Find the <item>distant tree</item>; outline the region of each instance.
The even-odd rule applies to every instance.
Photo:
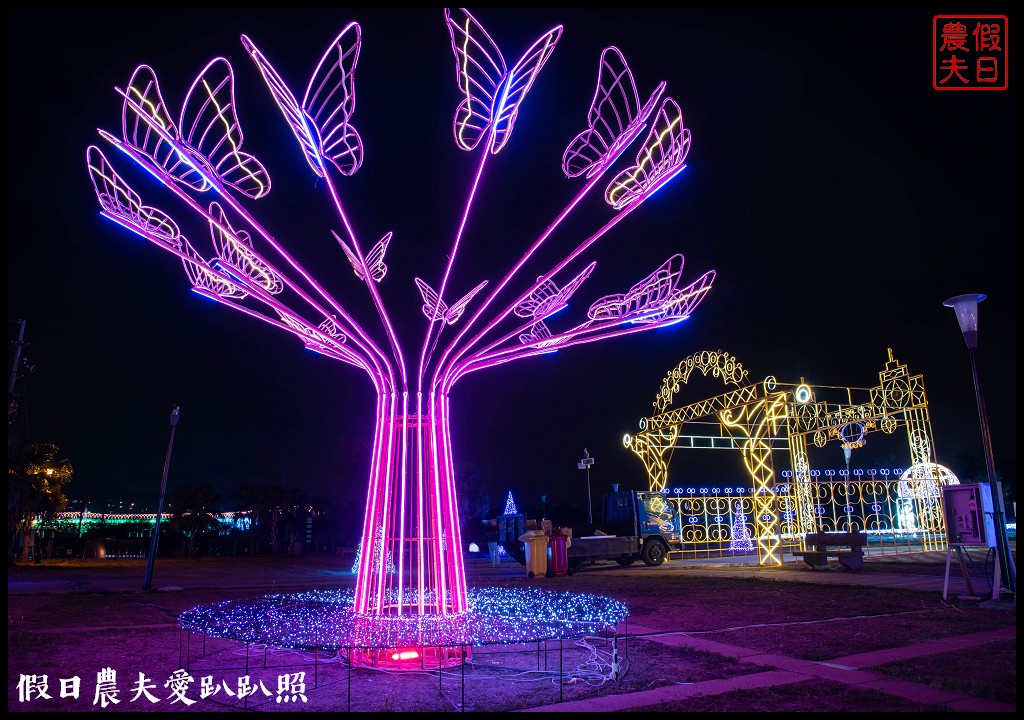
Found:
[[[250,556],[258,553],[257,531],[260,529],[260,525],[268,519],[269,507],[271,500],[268,486],[255,484],[242,484],[232,496],[238,503],[237,508],[239,512],[245,512],[249,518],[249,531],[248,529]]]
[[[170,526],[184,534],[187,539],[187,549],[189,555],[195,554],[197,537],[200,533],[221,529],[220,519],[224,514],[217,508],[223,501],[223,497],[218,493],[214,492],[208,483],[179,485],[168,493],[168,504],[171,511]]]
[[[479,529],[482,521],[488,518],[490,510],[490,499],[486,484],[485,479],[478,466],[470,462],[462,462],[457,465],[455,473],[455,481],[458,489],[459,507],[459,515],[463,522],[462,531],[464,540],[470,540],[479,535]]]
[[[308,512],[313,518],[313,542],[316,549],[322,546],[332,552],[336,546],[355,546],[360,537],[362,507],[350,499],[341,499],[332,495],[314,495],[308,498]]]
[[[15,558],[18,537],[33,531],[33,525],[37,519],[43,519],[61,511],[68,503],[63,491],[65,485],[73,479],[74,471],[70,462],[62,453],[57,445],[49,443],[13,444],[9,442],[8,471],[8,563],[12,562]]]
[[[283,531],[294,519],[300,499],[297,489],[271,484],[268,488],[268,506],[270,517],[270,542],[272,554],[279,554],[281,549],[280,542],[283,536]]]

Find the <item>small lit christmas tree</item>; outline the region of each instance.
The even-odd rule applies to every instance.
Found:
[[[361,559],[363,548],[362,540],[357,547],[354,563],[351,572],[357,574]],[[392,555],[389,550],[388,556],[387,571],[390,574],[394,574],[395,568]],[[375,551],[374,562],[378,561],[380,557],[381,547],[379,543],[375,545],[374,553]],[[383,530],[378,528],[378,541],[383,540]]]
[[[732,539],[730,543],[730,551],[749,551],[754,549],[747,522],[747,515],[743,513],[740,503],[736,503],[732,531]]]
[[[511,490],[510,490],[507,497],[505,506],[503,514],[508,515],[518,514],[518,512]]]

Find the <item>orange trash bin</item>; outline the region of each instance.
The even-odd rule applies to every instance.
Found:
[[[528,578],[543,577],[547,576],[547,553],[548,537],[542,530],[531,530],[520,536],[518,540],[524,542],[525,556]]]

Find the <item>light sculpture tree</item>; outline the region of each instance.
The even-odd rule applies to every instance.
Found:
[[[594,245],[683,169],[691,138],[678,103],[664,94],[663,81],[642,104],[627,62],[615,46],[604,49],[586,128],[570,142],[561,159],[564,173],[584,186],[498,281],[475,278],[468,292],[452,275],[474,200],[489,160],[505,148],[530,90],[563,34],[560,25],[543,34],[511,68],[482,25],[465,9],[444,10],[454,56],[456,87],[461,97],[453,121],[455,146],[480,158],[439,280],[414,278],[427,322],[423,339],[412,352],[400,340],[377,287],[386,277],[391,232],[371,244],[358,235],[345,208],[341,183],[363,163],[363,144],[354,124],[355,72],[361,44],[360,25],[350,22],[328,46],[300,99],[248,36],[240,40],[262,76],[313,172],[323,181],[341,229],[333,234],[375,309],[379,326],[372,332],[287,251],[278,237],[248,207],[271,191],[269,172],[246,147],[235,109],[233,68],[225,58],[215,58],[199,73],[174,118],[150,66],[140,65],[122,90],[122,134],[98,133],[187,204],[209,236],[213,254],[201,252],[185,236],[177,219],[143,200],[97,146],[87,148],[87,165],[104,215],[180,259],[195,292],[298,337],[306,347],[364,372],[376,390],[376,423],[353,609],[367,618],[364,631],[369,636],[401,617],[457,616],[468,608],[454,478],[448,402],[453,385],[473,372],[586,343],[619,337],[679,322],[691,313],[713,285],[714,270],[684,284],[682,255],[677,254],[623,292],[596,299],[578,323],[558,330],[549,318],[565,308],[596,268],[587,255]],[[592,235],[574,240],[575,248],[536,279],[521,279],[521,269],[586,196],[603,186],[611,216]],[[606,181],[614,163],[645,129],[646,138],[634,157]]]

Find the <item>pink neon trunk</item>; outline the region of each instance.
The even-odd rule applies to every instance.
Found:
[[[464,612],[468,607],[459,517],[453,470],[447,396],[423,398],[420,411],[415,413],[406,397],[378,396],[375,444],[362,535],[362,547],[355,593],[355,612],[378,616],[447,615]]]

